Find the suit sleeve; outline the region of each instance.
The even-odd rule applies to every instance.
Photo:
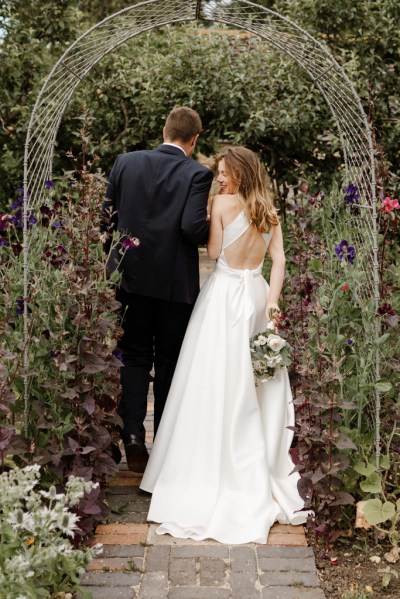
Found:
[[[186,203],[182,218],[182,225],[181,223],[182,232],[192,243],[199,244],[206,244],[209,232],[209,224],[207,221],[207,206],[209,193],[213,177],[212,172],[208,169],[195,175],[192,185],[189,197]]]
[[[112,241],[112,233],[117,230],[118,224],[118,217],[116,200],[117,196],[117,168],[118,156],[112,168],[106,192],[106,196],[102,206],[102,209],[100,223],[100,231],[108,233],[108,238],[103,245],[105,252],[108,253],[110,249]]]

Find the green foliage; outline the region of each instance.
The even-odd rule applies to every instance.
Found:
[[[65,494],[58,493],[53,485],[48,491],[37,489],[40,477],[40,467],[36,465],[22,469],[16,468],[0,476],[0,499],[2,508],[0,514],[0,598],[5,599],[17,599],[21,597],[28,599],[49,598],[63,592],[80,590],[87,596],[79,584],[79,579],[95,554],[99,552],[97,547],[86,549],[75,549],[70,539],[74,537],[77,527],[78,518],[72,511],[94,487],[93,483],[71,476],[66,484]]]
[[[377,141],[383,147],[391,168],[399,175],[400,149],[398,141],[400,134],[400,80],[399,76],[400,58],[400,32],[398,26],[398,0],[360,0],[356,3],[351,0],[341,0],[334,2],[327,0],[254,0],[259,4],[281,13],[297,23],[317,39],[323,42],[346,71],[362,99],[365,110],[373,119]],[[368,98],[370,93],[373,106],[369,105]]]
[[[55,156],[55,172],[59,173],[66,164],[57,148],[68,148],[76,153],[79,142],[74,135],[74,118],[84,97],[97,120],[94,136],[104,171],[108,172],[118,152],[158,145],[165,116],[175,104],[188,104],[198,109],[203,116],[205,128],[199,148],[211,153],[221,141],[242,143],[262,153],[276,182],[294,182],[296,160],[303,164],[312,179],[329,182],[341,163],[340,142],[329,110],[319,93],[299,67],[255,37],[229,33],[225,28],[189,24],[183,26],[165,27],[145,33],[126,43],[104,59],[92,70],[76,93],[58,135]],[[51,67],[71,43],[88,28],[121,7],[118,2],[63,0],[41,2],[41,11],[33,1],[7,0],[0,8],[0,21],[3,33],[0,45],[0,72],[3,84],[0,90],[0,144],[2,155],[0,167],[0,205],[5,207],[17,187],[21,186],[23,151],[27,122],[39,90]],[[363,0],[356,5],[349,0],[332,3],[326,0],[270,0],[260,3],[287,16],[302,26],[330,49],[352,79],[367,111],[372,111],[367,95],[372,91],[373,115],[378,141],[384,148],[393,171],[400,162],[399,147],[399,32],[396,18],[397,0]]]
[[[279,181],[289,179],[295,160],[300,156],[316,169],[319,164],[318,156],[325,156],[331,172],[337,168],[340,158],[332,156],[339,149],[339,142],[335,134],[323,137],[329,124],[334,128],[328,108],[297,66],[273,52],[258,38],[232,34],[224,30],[206,29],[192,25],[188,27],[169,27],[142,35],[123,46],[100,63],[78,91],[60,131],[61,138],[68,137],[69,116],[76,113],[82,97],[91,97],[90,103],[97,120],[93,130],[93,137],[101,142],[94,149],[102,158],[103,169],[109,168],[118,152],[158,146],[163,125],[168,112],[176,105],[187,104],[198,110],[203,118],[204,129],[197,147],[206,154],[213,153],[221,142],[238,143],[251,147],[261,153],[268,165],[273,178]]]

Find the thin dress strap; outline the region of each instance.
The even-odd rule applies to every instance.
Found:
[[[250,224],[243,210],[242,210],[232,222],[225,228],[223,232],[222,251],[223,251],[236,241],[240,237],[245,233],[250,226]]]

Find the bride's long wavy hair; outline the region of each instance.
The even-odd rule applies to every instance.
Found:
[[[215,162],[216,166],[223,158],[225,163],[225,171],[232,179],[237,188],[237,192],[244,202],[244,209],[249,220],[256,226],[257,230],[261,233],[269,231],[271,227],[279,224],[279,218],[273,202],[272,194],[267,184],[267,175],[266,170],[260,159],[253,151],[241,146],[226,148],[215,156]]]

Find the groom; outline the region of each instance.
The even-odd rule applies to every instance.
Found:
[[[185,107],[177,107],[168,115],[163,132],[164,143],[153,150],[130,152],[118,156],[111,171],[106,195],[105,210],[111,217],[111,226],[108,230],[116,229],[122,233],[122,247],[127,248],[120,267],[123,276],[116,296],[122,305],[124,333],[120,345],[123,355],[121,378],[122,394],[118,410],[124,424],[122,435],[129,468],[136,472],[144,472],[148,457],[145,441],[144,422],[147,410],[147,396],[151,371],[154,365],[154,433],[158,428],[191,312],[199,291],[199,274],[198,245],[206,243],[209,230],[207,219],[207,201],[213,176],[210,170],[190,158],[202,127],[201,119],[195,110]]]

